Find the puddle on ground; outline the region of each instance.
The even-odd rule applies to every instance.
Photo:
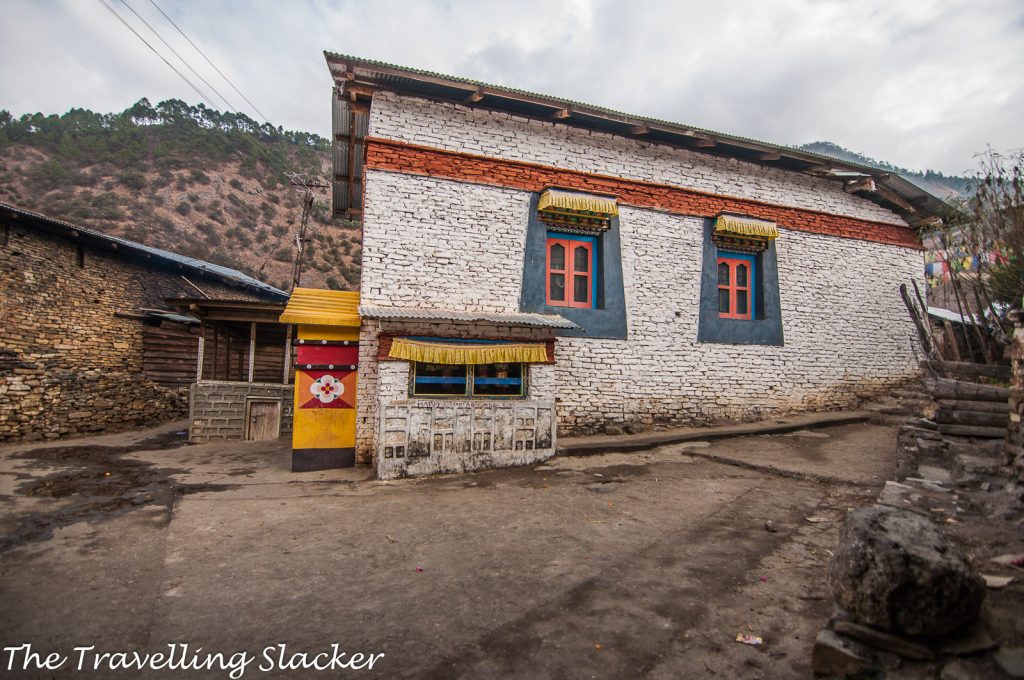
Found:
[[[50,539],[54,529],[80,522],[106,519],[146,505],[163,505],[169,512],[176,497],[191,493],[228,490],[236,486],[225,484],[188,484],[175,481],[172,476],[186,470],[156,466],[152,463],[123,457],[128,453],[179,448],[186,444],[186,432],[168,432],[125,446],[83,445],[34,449],[12,456],[26,462],[25,469],[48,470],[61,469],[39,477],[19,472],[20,483],[14,491],[19,495],[40,498],[69,499],[69,503],[55,509],[30,513],[16,518],[17,527],[9,533],[0,536],[0,553],[29,542]]]

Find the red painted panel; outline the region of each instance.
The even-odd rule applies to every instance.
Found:
[[[358,365],[358,345],[315,345],[305,344],[296,346],[297,354],[296,363],[301,365],[305,364],[320,365]]]

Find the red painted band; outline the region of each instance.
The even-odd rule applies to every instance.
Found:
[[[806,209],[776,205],[754,200],[724,196],[662,184],[570,170],[528,162],[500,159],[440,149],[373,137],[366,137],[366,168],[496,186],[535,192],[554,186],[589,192],[615,195],[620,203],[641,208],[659,209],[676,214],[703,217],[714,217],[723,212],[733,212],[771,221],[786,229],[867,241],[923,250],[918,234],[911,228]]]

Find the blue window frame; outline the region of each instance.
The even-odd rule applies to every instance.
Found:
[[[521,363],[503,363],[472,365],[458,364],[454,365],[413,362],[410,396],[428,398],[521,398],[526,396],[526,366]]]

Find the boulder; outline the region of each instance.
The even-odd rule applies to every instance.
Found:
[[[961,550],[929,519],[904,509],[876,505],[851,512],[842,531],[838,548],[829,566],[829,587],[836,602],[855,622],[898,634],[917,636],[935,636],[948,634],[976,620],[985,594],[985,581],[972,570]]]

